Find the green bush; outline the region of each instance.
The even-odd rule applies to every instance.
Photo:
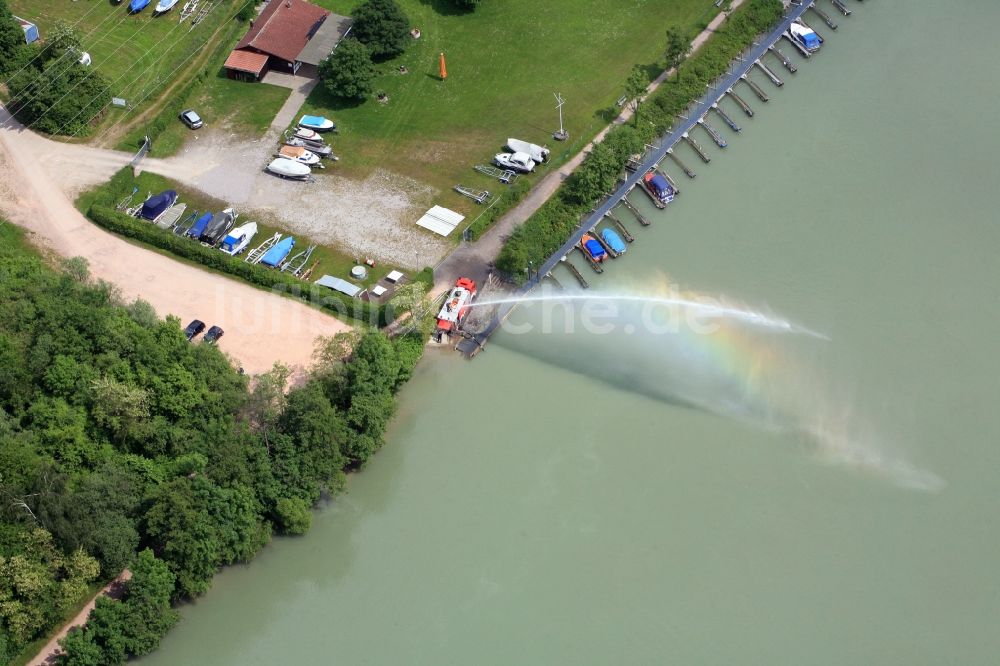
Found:
[[[783,10],[781,0],[751,0],[733,13],[700,50],[684,62],[681,75],[665,83],[638,109],[638,122],[633,126],[620,126],[612,130],[567,181],[554,198],[545,204],[507,239],[496,261],[496,267],[520,282],[526,281],[525,269],[530,263],[539,266],[562,245],[594,203],[608,194],[615,186],[630,155],[641,152],[643,144],[667,132],[677,116],[704,94],[706,86],[724,74],[735,57],[752,43],[755,37],[779,20]],[[477,221],[469,228],[477,235],[493,220]]]

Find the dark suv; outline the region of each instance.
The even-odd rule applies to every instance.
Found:
[[[188,342],[205,330],[205,324],[201,321],[196,319],[189,324],[184,331],[185,336]]]
[[[202,340],[207,343],[213,343],[218,341],[224,334],[224,330],[217,325],[213,325],[207,332]]]

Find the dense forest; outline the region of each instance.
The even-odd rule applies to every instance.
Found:
[[[112,286],[89,278],[85,261],[72,258],[54,270],[27,245],[20,230],[0,220],[0,663],[6,664],[64,622],[99,585],[129,568],[133,574],[120,601],[102,597],[86,629],[69,634],[63,664],[108,665],[150,652],[177,619],[171,604],[205,593],[220,566],[250,559],[275,533],[300,534],[309,529],[313,504],[343,487],[345,472],[363,465],[378,448],[395,405],[395,392],[409,377],[424,348],[422,330],[390,338],[375,330],[323,340],[312,373],[288,392],[289,371],[281,366],[252,380],[238,373],[216,346],[187,342],[176,318],[158,319],[148,303],[124,302]]]

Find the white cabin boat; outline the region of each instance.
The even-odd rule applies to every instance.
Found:
[[[159,0],[159,1],[154,10],[154,14],[161,14],[166,12],[173,8],[178,2],[178,0]]]
[[[257,223],[253,222],[249,222],[231,230],[222,242],[220,248],[223,252],[232,256],[236,256],[244,251],[258,231]]]
[[[822,39],[810,28],[797,19],[790,24],[789,29],[789,33],[794,40],[809,52],[815,52],[819,50],[822,44]]]
[[[310,165],[314,165],[320,162],[320,156],[308,150],[304,147],[282,146],[276,156],[293,160],[301,164]]]
[[[494,162],[496,165],[506,169],[510,169],[524,173],[529,173],[533,171],[536,165],[535,161],[531,159],[530,154],[523,152],[515,152],[513,153],[500,153],[495,155]]]

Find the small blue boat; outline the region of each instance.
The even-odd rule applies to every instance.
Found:
[[[285,259],[292,249],[295,242],[294,237],[289,236],[281,240],[265,253],[260,262],[260,263],[270,267],[276,267]]]
[[[209,223],[213,218],[213,213],[207,212],[198,218],[186,233],[186,235],[197,240],[203,234]]]
[[[319,132],[331,131],[336,129],[336,127],[332,120],[319,116],[303,115],[299,121],[297,126],[304,128],[313,130]]]
[[[176,191],[171,190],[167,190],[155,196],[148,198],[143,204],[139,214],[140,218],[155,222],[167,209],[175,203],[178,195]]]
[[[137,13],[142,11],[146,7],[150,4],[151,0],[131,0],[129,6],[129,13]]]
[[[601,236],[607,245],[617,254],[622,254],[626,251],[627,247],[619,235],[614,230],[606,228],[601,231]]]

